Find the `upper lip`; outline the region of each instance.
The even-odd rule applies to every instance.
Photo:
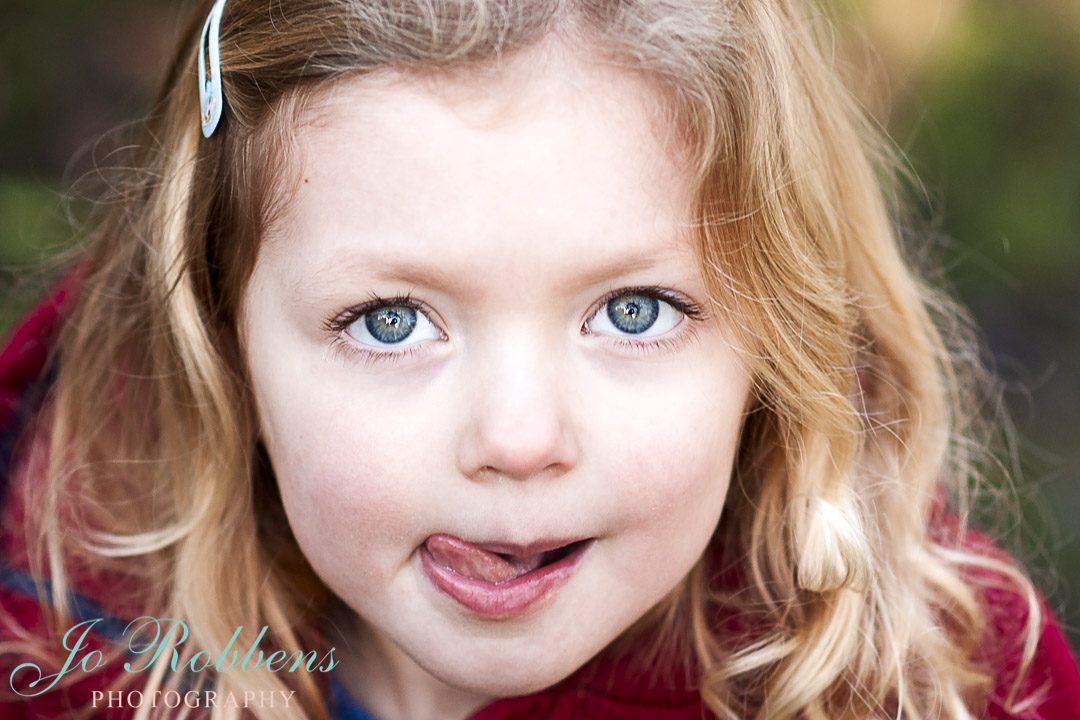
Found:
[[[542,553],[560,549],[572,544],[591,539],[585,536],[566,538],[542,538],[526,543],[520,543],[501,540],[479,541],[470,540],[457,535],[448,535],[483,550],[497,554],[525,558]]]

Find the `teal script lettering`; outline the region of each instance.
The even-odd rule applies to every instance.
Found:
[[[86,672],[92,672],[106,663],[101,651],[93,650],[82,655],[80,659],[76,660],[77,656],[87,648],[86,636],[101,619],[91,619],[73,626],[65,634],[63,640],[63,648],[69,652],[64,664],[59,672],[46,676],[37,664],[30,662],[21,664],[12,671],[9,681],[12,691],[24,697],[35,697],[46,692],[55,686],[58,681],[70,672],[80,669]],[[16,677],[23,669],[36,672],[37,677],[25,687],[26,692],[16,687]]]

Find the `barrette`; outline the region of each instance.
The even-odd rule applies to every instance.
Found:
[[[198,59],[198,85],[200,104],[200,116],[203,136],[209,138],[218,126],[222,113],[223,101],[220,60],[219,34],[221,17],[226,0],[217,0],[211,9],[203,28],[200,40]],[[210,65],[207,69],[207,56]]]

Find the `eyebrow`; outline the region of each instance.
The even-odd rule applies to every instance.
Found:
[[[310,273],[294,279],[290,286],[299,295],[302,291],[318,293],[318,289],[326,286],[337,287],[357,276],[370,280],[385,282],[397,282],[420,288],[478,292],[482,287],[474,274],[455,272],[430,264],[418,263],[398,258],[373,256],[353,259],[347,262],[319,267]],[[567,289],[598,286],[618,277],[648,270],[661,264],[667,259],[668,253],[628,259],[614,259],[580,273],[564,273],[558,281],[565,283]]]
[[[454,283],[454,275],[438,267],[405,262],[398,260],[376,257],[366,259],[358,259],[343,263],[318,268],[308,277],[304,278],[304,282],[313,283],[317,286],[327,283],[347,282],[359,275],[364,277],[383,281],[400,282],[428,287],[442,287]]]
[[[576,277],[574,283],[576,287],[589,287],[603,284],[606,280],[651,269],[663,263],[664,255],[654,254],[634,259],[620,259],[607,263]]]

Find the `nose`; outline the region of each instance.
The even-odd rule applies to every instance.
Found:
[[[489,476],[503,476],[517,480],[563,475],[578,462],[579,450],[576,434],[568,416],[566,375],[559,369],[563,366],[548,352],[528,341],[505,339],[488,352],[471,369],[464,424],[460,441],[458,462],[461,472],[470,479],[479,480]]]

